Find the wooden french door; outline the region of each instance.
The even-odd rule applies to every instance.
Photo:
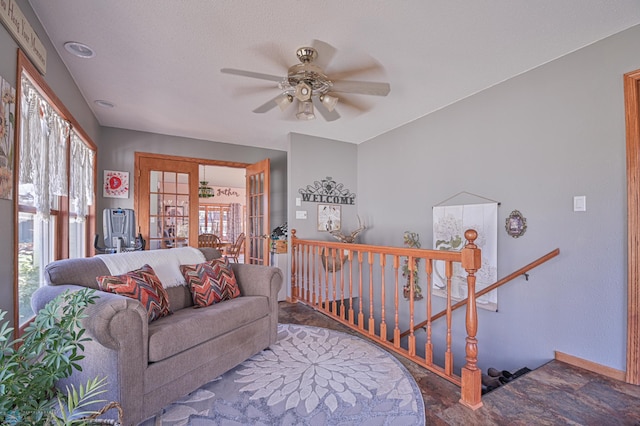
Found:
[[[148,249],[162,249],[185,246],[197,246],[198,236],[198,163],[148,156],[136,153],[136,186],[136,211],[141,233]]]
[[[246,230],[247,230],[245,249],[245,263],[269,265],[269,237],[270,232],[269,227],[270,220],[269,216],[270,208],[269,204],[270,184],[270,161],[268,158],[246,167],[247,218]]]
[[[628,279],[627,316],[627,348],[626,381],[631,384],[640,385],[640,70],[625,74],[624,83],[626,127],[627,192],[627,208],[628,212],[627,223],[628,240],[627,245]]]

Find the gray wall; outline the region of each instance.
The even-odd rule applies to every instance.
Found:
[[[97,221],[98,233],[102,234],[102,212],[104,208],[133,208],[134,200],[134,191],[133,184],[135,152],[143,152],[197,158],[249,163],[254,163],[266,158],[270,158],[271,170],[271,229],[286,221],[287,165],[287,153],[283,151],[273,150],[171,136],[106,127],[101,131],[98,162],[98,178],[101,183],[104,170],[128,171],[130,175],[131,190],[128,199],[102,198],[102,192],[98,190]]]
[[[50,41],[35,15],[27,2],[20,2],[19,7],[40,38],[47,51],[47,71],[44,79],[89,136],[97,143],[99,128],[98,123]],[[0,200],[0,234],[3,238],[4,243],[0,245],[0,310],[8,311],[7,318],[13,319],[13,302],[14,298],[13,283],[13,277],[14,249],[13,245],[14,227],[13,200]],[[0,75],[17,89],[17,78],[16,74],[17,62],[17,44],[6,30],[4,26],[0,25]]]
[[[313,184],[317,181],[330,177],[337,183],[342,183],[345,188],[356,194],[355,205],[342,205],[341,212],[341,229],[343,233],[349,233],[358,227],[357,219],[359,198],[357,191],[357,145],[318,137],[292,133],[289,137],[289,169],[288,220],[289,236],[294,228],[298,238],[308,239],[337,241],[327,232],[317,231],[317,203],[301,201],[301,206],[295,206],[296,198],[302,198],[298,190]],[[307,219],[296,219],[296,211],[307,211]],[[286,280],[287,295],[290,296],[290,275],[287,273]]]
[[[511,370],[525,366],[534,368],[554,357],[554,349],[625,371],[626,335],[626,199],[624,107],[622,75],[640,67],[637,44],[640,39],[640,25],[510,80],[358,146],[358,212],[371,218],[372,229],[364,234],[364,243],[401,246],[404,230],[418,231],[426,248],[432,240],[432,206],[463,190],[499,201],[499,278],[504,276],[558,247],[560,256],[532,271],[528,282],[520,277],[498,291],[499,312],[479,311],[479,366]],[[504,220],[514,208],[522,212],[529,224],[525,235],[515,240],[504,232]],[[573,212],[574,195],[587,195],[587,212]],[[461,328],[455,335],[466,335]]]
[[[0,245],[0,259],[4,259],[0,262],[0,310],[8,312],[6,319],[13,319],[13,270],[14,254],[15,250],[13,245],[14,225],[13,201],[9,200],[0,199],[0,233],[3,237],[4,243]],[[0,55],[3,59],[0,62],[0,76],[7,81],[12,83],[12,87],[16,88],[16,53],[17,45],[3,26],[0,24]]]
[[[327,232],[317,231],[317,207],[318,203],[301,201],[301,206],[297,207],[294,202],[297,197],[302,198],[298,190],[313,184],[317,181],[330,177],[337,183],[342,183],[345,188],[356,194],[355,205],[342,205],[341,211],[342,233],[349,232],[357,228],[357,216],[359,197],[357,193],[357,145],[318,137],[292,133],[289,137],[290,148],[289,153],[290,158],[289,165],[290,178],[289,183],[289,230],[296,229],[298,238],[337,241]],[[296,211],[307,211],[307,219],[296,219]]]

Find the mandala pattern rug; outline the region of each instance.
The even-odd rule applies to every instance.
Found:
[[[332,330],[317,327],[279,324],[278,342],[182,399],[166,407],[158,415],[143,422],[142,426],[163,425],[263,425],[267,426],[278,425],[425,425],[424,404],[421,393],[414,379],[406,369],[394,356],[373,344],[355,336]]]

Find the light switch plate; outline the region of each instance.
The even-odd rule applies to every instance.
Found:
[[[295,205],[297,206],[301,206],[301,199],[300,197],[296,197],[295,200]]]
[[[296,211],[296,219],[307,219],[307,211]]]
[[[586,196],[574,196],[574,212],[582,212],[586,211]]]

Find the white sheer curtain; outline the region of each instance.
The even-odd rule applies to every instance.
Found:
[[[30,188],[26,192],[33,196],[33,204],[38,215],[47,221],[52,207],[53,196],[67,196],[67,163],[66,148],[70,127],[69,123],[62,119],[26,78],[22,77],[21,119],[20,158],[20,167],[19,184],[30,184]]]
[[[231,242],[235,242],[238,237],[242,231],[242,212],[243,206],[239,203],[231,203],[229,210],[228,237]]]
[[[88,214],[88,206],[93,205],[93,173],[94,153],[83,141],[75,131],[71,131],[71,157],[73,160],[70,166],[70,186],[69,194],[72,212],[76,213],[77,216],[76,221],[83,221]]]

